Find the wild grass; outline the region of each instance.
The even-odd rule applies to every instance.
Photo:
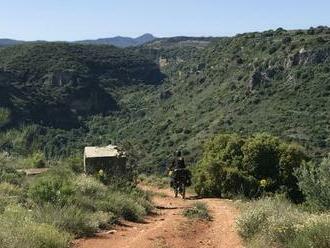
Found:
[[[246,240],[249,247],[255,247],[274,246],[295,248],[304,247],[314,247],[323,248],[330,247],[330,213],[317,214],[313,214],[304,211],[295,205],[293,205],[282,197],[277,197],[275,198],[265,198],[260,200],[247,203],[242,208],[242,213],[238,218],[236,223],[239,234]]]
[[[109,228],[120,219],[124,219],[132,221],[141,221],[153,209],[150,199],[150,194],[140,190],[130,182],[111,185],[105,185],[94,177],[74,173],[69,167],[63,166],[51,168],[48,172],[28,181],[13,168],[4,166],[0,170],[0,247],[19,248],[23,247],[32,248],[55,248],[68,247],[69,241],[76,237],[92,236],[100,230]],[[29,235],[30,231],[34,233]]]
[[[0,247],[9,248],[22,248],[20,247],[29,248],[67,248],[68,244],[72,237],[72,236],[65,232],[51,225],[43,223],[39,223],[35,221],[28,210],[17,206],[8,206],[5,210],[0,216]]]
[[[138,178],[140,182],[144,183],[144,184],[153,186],[158,188],[161,189],[168,187],[170,183],[170,178],[168,177],[154,175],[150,175],[140,174]]]
[[[201,202],[197,202],[193,204],[192,207],[188,208],[183,211],[183,215],[188,218],[192,219],[211,220],[211,216],[209,213],[209,212],[208,208],[206,204]]]

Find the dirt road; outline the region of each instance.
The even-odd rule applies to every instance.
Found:
[[[98,234],[96,237],[77,240],[74,246],[76,248],[201,248],[205,247],[212,248],[236,248],[243,247],[241,240],[234,228],[234,220],[238,213],[238,211],[230,200],[216,199],[194,199],[192,198],[185,200],[178,198],[174,198],[171,191],[152,188],[147,189],[156,193],[153,200],[158,210],[154,215],[147,217],[145,223],[138,223],[124,222],[113,231]],[[182,216],[182,210],[192,205],[195,201],[201,201],[207,204],[213,219],[210,221],[190,220]]]

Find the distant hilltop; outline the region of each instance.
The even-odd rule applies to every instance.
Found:
[[[118,47],[122,47],[122,48],[134,46],[139,46],[144,44],[155,40],[157,38],[152,35],[152,34],[147,33],[135,38],[119,36],[108,38],[93,39],[87,40],[83,40],[72,42],[75,43],[85,44],[106,45],[113,45]],[[17,40],[11,39],[1,39],[0,37],[0,47],[14,45],[24,43],[26,43],[26,41]]]
[[[113,45],[119,47],[126,47],[143,45],[144,44],[152,41],[156,39],[152,34],[147,33],[135,38],[119,36],[118,36],[110,38],[104,38],[93,40],[87,40],[77,41],[77,43],[88,44],[92,44],[109,45]]]
[[[14,45],[22,43],[24,43],[24,41],[20,41],[11,39],[0,39],[0,47],[3,46],[7,46]]]

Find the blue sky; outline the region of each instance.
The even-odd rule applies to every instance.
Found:
[[[91,38],[109,37],[119,35],[135,37],[144,33],[151,33],[158,37],[184,35],[199,36],[221,36],[252,31],[260,31],[282,27],[288,29],[307,28],[311,26],[326,25],[330,26],[330,0],[1,0],[0,5],[0,38],[9,38],[29,40],[77,40]]]

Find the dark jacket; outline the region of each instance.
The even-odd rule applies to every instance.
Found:
[[[177,157],[179,158],[175,158],[172,162],[169,168],[170,170],[181,169],[185,169],[186,167],[185,162],[183,157]]]

